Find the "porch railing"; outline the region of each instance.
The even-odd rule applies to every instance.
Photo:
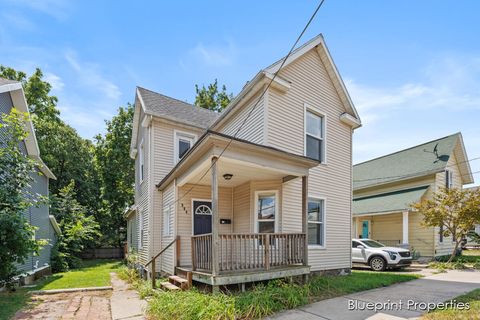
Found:
[[[401,240],[375,240],[387,246],[396,247],[402,246],[401,245]]]
[[[304,264],[304,253],[306,242],[306,235],[303,233],[268,233],[238,234],[219,234],[218,257],[218,271],[223,272],[249,270],[268,270],[272,267],[277,267]],[[192,266],[193,270],[199,270],[212,271],[212,234],[192,236]]]

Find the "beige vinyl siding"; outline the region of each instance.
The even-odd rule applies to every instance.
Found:
[[[284,183],[282,187],[282,196],[283,200],[282,205],[282,232],[289,233],[302,232],[302,182],[301,178],[298,178],[285,183]]]
[[[402,213],[397,213],[393,214],[374,216],[370,217],[371,233],[371,237],[375,240],[379,241],[386,240],[398,240],[402,241],[403,233],[402,229],[403,229]]]
[[[326,159],[327,165],[320,165],[310,171],[309,182],[309,197],[321,197],[326,199],[326,245],[325,249],[313,248],[309,249],[309,263],[313,271],[342,268],[348,268],[352,265],[350,261],[351,207],[351,172],[352,158],[351,151],[352,131],[350,127],[340,122],[339,117],[345,110],[331,81],[316,49],[312,50],[288,66],[280,73],[281,77],[291,82],[291,87],[285,94],[275,90],[269,90],[267,111],[268,133],[266,141],[268,145],[298,154],[304,155],[304,103],[318,110],[326,116]],[[292,196],[283,191],[284,198],[288,199],[298,197],[299,190],[295,189]],[[294,214],[296,206],[293,202],[292,207],[286,214]],[[284,216],[283,221],[295,219]]]
[[[151,123],[152,128],[153,146],[154,151],[151,158],[153,176],[152,189],[152,205],[151,216],[153,221],[152,225],[152,240],[153,244],[152,251],[152,255],[157,254],[166,244],[164,243],[174,236],[162,239],[163,217],[163,206],[168,204],[168,201],[162,201],[162,193],[156,190],[155,185],[161,181],[171,170],[174,166],[174,134],[175,130],[195,134],[198,138],[202,134],[202,130],[190,129],[180,125],[176,125],[155,119]],[[157,271],[165,269],[172,270],[174,262],[173,256],[171,252],[157,261]],[[172,225],[172,234],[174,234],[174,228]],[[161,266],[165,261],[166,267]],[[172,219],[175,215],[172,212]]]
[[[434,253],[433,232],[433,228],[427,227],[422,226],[423,217],[421,213],[417,212],[409,212],[409,244],[411,249],[416,251],[421,256],[428,257],[432,257]]]
[[[453,250],[455,245],[451,236],[443,238],[443,242],[440,242],[439,228],[435,228],[435,244],[436,256],[450,255]],[[453,152],[447,163],[446,169],[453,173],[453,188],[461,188],[463,187],[461,174],[457,164],[457,160]],[[445,172],[441,172],[436,175],[436,192],[440,191],[440,189],[446,185],[446,177]]]
[[[233,233],[249,233],[251,230],[250,226],[253,224],[253,218],[250,209],[250,182],[248,182],[234,188],[233,193],[233,214],[234,218],[232,222],[233,222]]]
[[[162,218],[157,220],[161,227],[162,232],[161,239],[161,248],[164,248],[174,239],[175,235],[174,227],[175,225],[175,210],[176,206],[175,189],[175,182],[172,182],[163,192],[163,202],[164,206],[162,208],[160,217]],[[161,257],[161,264],[160,271],[170,274],[174,274],[175,248],[176,247],[172,246],[163,253]],[[167,221],[163,218],[164,208],[168,208],[171,212],[169,221]],[[165,230],[165,223],[168,223],[170,232],[170,234],[163,233],[163,230]]]
[[[222,125],[218,130],[220,132],[229,135],[234,136],[239,128],[248,116],[248,119],[243,126],[236,137],[256,143],[260,144],[264,142],[264,132],[265,128],[264,123],[264,96],[259,102],[258,100],[263,90],[262,88],[260,92],[255,95],[248,101],[246,106],[242,108],[231,117],[226,124]],[[240,106],[236,106],[237,109],[240,109]],[[255,110],[251,111],[254,107],[255,105]],[[247,115],[251,112],[251,114]]]
[[[188,184],[178,188],[178,197],[181,199],[178,204],[177,209],[177,235],[180,236],[180,247],[181,251],[180,258],[180,264],[183,266],[191,266],[191,237],[193,234],[193,219],[192,210],[193,200],[211,200],[211,187],[197,185],[192,189],[192,185]],[[224,187],[219,187],[219,219],[231,219],[233,223],[237,217],[232,217],[232,188]],[[232,232],[233,225],[225,224],[220,226],[219,233],[223,234]]]
[[[137,155],[135,161],[135,167],[136,171],[135,180],[135,202],[137,206],[137,214],[136,216],[138,229],[137,234],[138,237],[137,242],[139,246],[138,254],[139,254],[140,263],[145,264],[149,259],[150,254],[149,249],[149,207],[150,193],[149,188],[150,174],[151,172],[148,159],[150,155],[149,145],[150,147],[148,128],[141,127],[140,125],[137,140]],[[140,176],[139,172],[140,164],[140,155],[141,150],[140,146],[143,140],[144,158],[144,177],[143,181],[140,181]],[[144,232],[143,239],[143,246],[140,248],[141,241],[140,224],[142,224]],[[144,112],[140,112],[140,123],[144,116]]]

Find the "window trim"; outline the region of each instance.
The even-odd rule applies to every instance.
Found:
[[[139,160],[139,176],[138,176],[140,185],[145,179],[145,157],[144,153],[145,151],[144,140],[142,139],[139,145],[139,154],[138,152]]]
[[[322,159],[320,159],[320,164],[327,165],[327,130],[327,115],[318,108],[310,105],[304,102],[304,131],[303,135],[304,145],[304,156],[307,156],[307,135],[308,135],[314,138],[319,139],[323,141],[323,148]],[[308,133],[307,132],[307,116],[308,112],[314,114],[322,118],[322,132],[323,138],[317,137]]]
[[[254,217],[254,233],[259,233],[258,222],[259,222],[258,215],[258,204],[259,196],[264,195],[271,195],[273,194],[275,198],[275,219],[273,219],[274,224],[274,233],[279,233],[278,229],[279,225],[278,220],[280,218],[279,205],[279,190],[259,190],[254,192],[254,213],[253,211]],[[260,221],[271,221],[272,219],[260,219]]]
[[[312,223],[321,224],[323,224],[323,235],[322,239],[323,245],[315,244],[308,244],[308,248],[311,249],[322,249],[322,250],[327,248],[326,243],[327,224],[326,220],[327,214],[327,201],[326,197],[320,196],[308,196],[308,198],[307,202],[311,201],[310,200],[310,199],[315,200],[319,200],[323,201],[323,222],[318,222],[312,221]],[[307,244],[308,242],[308,225],[310,222],[310,220],[308,220],[308,211],[307,213]],[[308,203],[307,205],[307,211],[308,209]]]
[[[178,154],[179,150],[179,145],[178,145],[180,138],[188,139],[190,141],[191,145],[189,149],[191,149],[196,142],[198,137],[197,134],[185,131],[174,129],[174,158],[174,166],[180,159]]]

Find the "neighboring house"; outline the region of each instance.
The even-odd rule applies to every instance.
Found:
[[[51,249],[55,243],[60,230],[54,217],[49,214],[49,206],[45,204],[38,207],[31,207],[25,213],[25,217],[31,225],[38,228],[35,233],[36,239],[45,239],[50,242],[41,249],[38,255],[31,254],[23,264],[16,266],[21,272],[28,272],[50,265],[50,259]],[[49,179],[55,179],[54,175],[42,161],[40,157],[39,149],[35,135],[33,124],[29,121],[26,126],[28,133],[28,137],[21,143],[20,148],[23,152],[34,159],[40,164],[37,169],[37,173],[33,175],[32,192],[48,197],[48,192]],[[28,113],[28,109],[21,83],[19,82],[0,78],[0,114],[9,114],[13,106],[21,112]],[[0,145],[8,139],[4,129],[0,128]]]
[[[350,231],[351,227],[352,173],[352,132],[362,124],[321,36],[316,37],[294,51],[257,106],[253,108],[282,62],[281,60],[262,70],[249,82],[222,113],[218,114],[140,87],[136,89],[135,110],[131,148],[131,157],[135,159],[136,172],[135,205],[128,213],[128,243],[131,249],[138,252],[141,265],[145,266],[151,258],[177,239],[156,261],[156,272],[171,274],[193,270],[193,280],[215,285],[246,282],[329,271],[333,273],[351,269]],[[151,274],[151,263],[147,269]]]
[[[461,133],[457,133],[452,135],[361,163],[355,165],[353,169],[353,184],[354,188],[352,237],[369,238],[391,245],[398,245],[409,246],[425,257],[435,257],[450,254],[454,246],[451,238],[442,237],[439,233],[439,228],[428,228],[421,225],[423,218],[421,213],[410,209],[411,204],[431,196],[442,187],[451,188],[463,188],[463,185],[473,183],[473,178],[463,141]]]

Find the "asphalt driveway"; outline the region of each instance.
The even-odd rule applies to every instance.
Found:
[[[321,301],[292,310],[280,313],[270,318],[280,320],[295,319],[315,320],[322,319],[336,320],[391,319],[418,317],[423,314],[431,303],[441,303],[480,287],[480,271],[459,271],[453,270],[448,272],[428,276],[424,278],[381,288],[356,293]],[[367,307],[376,308],[378,310],[368,310]]]

